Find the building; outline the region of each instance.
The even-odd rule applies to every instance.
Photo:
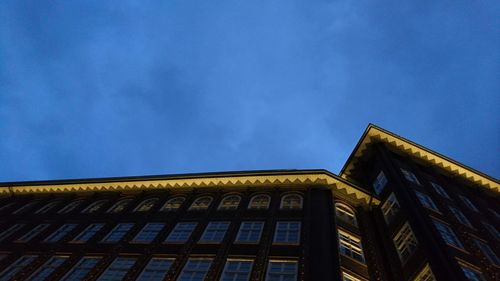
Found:
[[[500,280],[500,232],[499,181],[401,137],[370,124],[338,176],[325,170],[282,170],[52,181],[0,183],[0,280],[279,280],[344,281],[367,280]]]

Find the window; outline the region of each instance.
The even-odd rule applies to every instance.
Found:
[[[485,280],[481,272],[467,265],[460,263],[460,266],[464,274],[468,280],[475,281],[483,281]]]
[[[464,214],[458,209],[454,207],[450,206],[449,207],[450,210],[460,223],[461,223],[470,227],[472,227],[471,223],[470,222]]]
[[[431,184],[436,192],[443,197],[448,198],[446,199],[451,199],[442,186],[433,182],[431,182]]]
[[[229,222],[210,222],[207,226],[200,240],[200,242],[207,243],[218,243],[222,241],[228,228],[229,224]]]
[[[62,279],[62,281],[75,281],[84,280],[85,278],[88,274],[97,264],[100,260],[102,258],[98,257],[83,257]]]
[[[270,260],[268,264],[266,276],[266,281],[293,281],[297,280],[297,272],[298,266],[296,261],[288,261]]]
[[[416,194],[418,199],[423,206],[434,211],[439,212],[438,208],[437,207],[429,196],[425,194],[418,191],[415,191]]]
[[[148,263],[140,275],[137,280],[140,281],[150,281],[163,280],[174,261],[173,259],[161,258],[157,258],[153,257]]]
[[[213,200],[212,197],[206,196],[205,197],[201,197],[196,199],[192,204],[189,209],[190,210],[207,210]]]
[[[15,202],[10,202],[10,203],[3,205],[5,206],[0,207],[0,211],[3,211],[7,209],[16,204]]]
[[[203,281],[211,265],[212,261],[211,259],[189,259],[185,265],[179,277],[178,277],[177,281]]]
[[[495,227],[485,222],[482,222],[488,232],[494,237],[498,240],[500,240],[500,234]],[[0,239],[1,241],[1,237]]]
[[[49,224],[39,224],[24,235],[23,236],[16,240],[16,242],[27,242],[34,238],[44,230],[49,227]]]
[[[52,209],[61,202],[55,201],[57,202],[51,202],[43,206],[36,211],[35,214],[44,214],[48,212]]]
[[[380,171],[376,178],[372,184],[373,187],[375,192],[377,195],[380,194],[385,187],[388,182],[388,181],[383,171]]]
[[[428,264],[427,263],[424,267],[413,280],[414,281],[436,281],[436,280]]]
[[[361,281],[361,279],[357,278],[350,274],[344,271],[342,271],[342,281]]]
[[[83,200],[77,200],[70,203],[58,211],[59,214],[65,214],[70,212],[77,208],[79,205],[83,203]]]
[[[289,194],[282,197],[281,202],[280,208],[283,209],[302,209],[302,196],[298,194]]]
[[[413,233],[408,223],[405,223],[393,239],[394,244],[398,252],[401,261],[404,264],[416,249],[418,244],[416,238]]]
[[[156,205],[159,200],[158,198],[152,198],[142,201],[134,210],[134,212],[145,212],[149,211]]]
[[[27,279],[31,281],[35,281],[40,280],[38,281],[48,280],[47,278],[64,263],[67,259],[67,257],[61,256],[56,256],[51,258]]]
[[[240,228],[236,238],[236,243],[258,243],[260,240],[264,224],[263,222],[242,222],[240,226]]]
[[[11,213],[14,214],[21,214],[25,212],[29,209],[31,209],[34,205],[38,203],[38,201],[33,201],[35,202],[30,202],[26,204],[20,208],[19,208],[13,212]]]
[[[445,242],[449,245],[451,245],[459,248],[463,248],[462,244],[461,243],[456,236],[452,229],[447,225],[441,222],[434,220],[433,221],[433,222],[436,228]]]
[[[75,238],[71,241],[73,242],[80,243],[84,243],[90,240],[98,231],[104,227],[104,223],[95,223],[97,224],[92,224],[90,225],[84,230]]]
[[[277,222],[273,243],[277,244],[299,244],[300,240],[300,233],[301,223],[294,221],[284,222],[286,221]]]
[[[460,198],[467,207],[472,210],[476,212],[480,212],[479,211],[476,207],[470,200],[470,199],[464,196],[460,195],[459,196]]]
[[[102,274],[97,280],[100,281],[118,281],[123,280],[123,279],[129,270],[135,264],[136,260],[136,258],[124,257],[117,257]]]
[[[184,223],[178,223],[166,239],[165,242],[184,242],[188,240],[191,235],[191,234],[198,224],[194,222],[186,222]]]
[[[474,242],[483,254],[483,255],[487,257],[490,262],[495,265],[500,265],[500,261],[499,259],[489,245],[484,242],[477,239],[474,239]]]
[[[56,242],[61,240],[74,229],[77,225],[75,224],[64,224],[57,230],[44,240],[44,242]]]
[[[163,206],[160,211],[174,211],[180,208],[186,199],[183,197],[176,197],[168,200]]]
[[[415,174],[405,169],[401,168],[400,169],[401,171],[406,180],[410,182],[414,183],[418,185],[420,185],[420,183],[418,179],[415,175]]]
[[[106,211],[109,213],[118,213],[124,211],[127,206],[132,202],[132,199],[124,199],[122,200],[121,200],[116,203]]]
[[[148,243],[153,241],[161,230],[162,230],[165,224],[163,223],[147,223],[142,229],[134,238],[132,242],[141,243]]]
[[[335,207],[336,217],[341,220],[355,226],[357,226],[357,222],[356,218],[355,213],[352,209],[352,208],[342,203],[335,203]]]
[[[363,263],[365,262],[362,247],[361,240],[358,238],[348,233],[341,230],[338,230],[339,242],[339,250],[342,254],[352,258],[358,261]]]
[[[246,260],[228,259],[226,263],[221,277],[219,281],[248,281],[250,277],[251,271],[253,264],[253,260]]]
[[[225,197],[224,197],[220,204],[218,208],[220,210],[233,210],[237,209],[239,204],[241,200],[241,197],[236,195],[230,195]]]
[[[25,226],[25,224],[16,224],[14,225],[0,233],[0,241],[2,241],[13,234],[18,230]]]
[[[271,199],[269,195],[261,194],[260,195],[256,195],[252,197],[248,206],[249,209],[268,209],[270,204],[270,199]]]
[[[102,242],[111,243],[115,243],[120,241],[134,225],[133,223],[119,223],[102,241]]]
[[[498,219],[500,219],[500,215],[496,210],[489,208],[487,209]]]
[[[398,202],[394,193],[391,193],[389,197],[386,199],[385,203],[381,207],[384,218],[387,224],[391,222],[397,214],[399,211],[400,207],[399,202]]]
[[[80,212],[84,213],[94,213],[100,210],[108,201],[109,200],[102,200],[95,202],[89,205],[89,206]]]
[[[5,269],[5,270],[0,273],[0,280],[9,280],[22,270],[33,262],[38,256],[34,255],[26,255],[28,256],[23,256],[18,259],[12,264]]]

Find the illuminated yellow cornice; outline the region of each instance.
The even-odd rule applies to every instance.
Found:
[[[170,189],[170,190],[203,188],[212,187],[233,189],[253,187],[270,187],[279,186],[283,188],[322,186],[329,187],[331,191],[343,194],[361,203],[367,203],[379,204],[378,200],[372,197],[369,193],[339,177],[325,170],[294,170],[290,171],[242,172],[215,174],[175,176],[166,176],[134,178],[91,180],[76,180],[68,182],[47,181],[43,182],[6,184],[0,187],[0,195],[23,194],[64,193],[107,191],[135,191],[161,189]]]
[[[343,178],[348,178],[357,161],[363,156],[366,151],[368,144],[376,142],[383,142],[396,149],[414,157],[422,160],[434,166],[438,166],[454,175],[458,176],[485,188],[496,192],[500,192],[500,184],[497,180],[458,162],[448,158],[438,153],[417,144],[374,125],[370,123],[362,137],[346,163],[342,169],[340,175]]]

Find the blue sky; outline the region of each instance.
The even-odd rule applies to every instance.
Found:
[[[265,169],[298,169],[321,168],[338,173],[366,127],[371,122],[498,178],[500,174],[500,35],[500,1],[295,1],[291,0],[255,1],[37,1],[0,1],[0,181],[13,181]]]

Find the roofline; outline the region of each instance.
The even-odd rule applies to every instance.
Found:
[[[66,180],[34,181],[6,183],[0,183],[0,196],[20,194],[38,194],[107,191],[135,191],[157,189],[188,189],[214,187],[246,188],[250,186],[302,186],[307,187],[313,185],[327,186],[333,191],[342,193],[351,198],[366,204],[377,204],[381,202],[369,192],[341,177],[323,169],[315,169],[311,170],[263,170],[255,171],[223,172],[196,174],[159,175],[150,176],[128,177],[101,178]]]
[[[365,130],[362,136],[339,173],[340,177],[347,178],[349,171],[353,165],[364,153],[367,144],[377,140],[393,146],[397,149],[427,162],[434,166],[438,166],[469,181],[473,182],[488,189],[498,192],[500,192],[500,185],[499,180],[476,170],[468,166],[423,146],[375,125],[370,123]]]

